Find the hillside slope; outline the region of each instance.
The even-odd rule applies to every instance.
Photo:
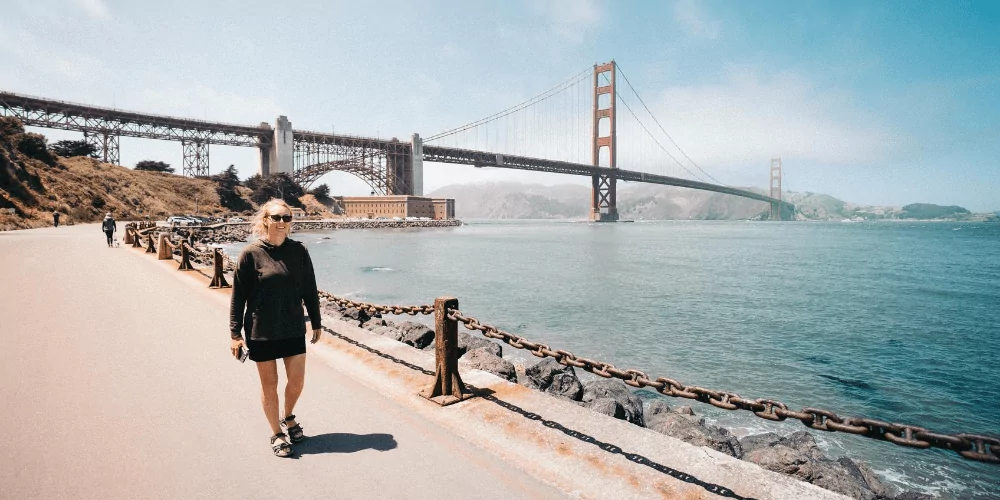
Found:
[[[120,220],[148,216],[157,220],[173,214],[228,214],[229,210],[221,206],[214,181],[162,173],[138,171],[84,157],[64,158],[53,156],[44,149],[44,137],[37,134],[27,134],[16,120],[0,117],[0,209],[13,209],[13,215],[7,210],[0,211],[0,230],[30,228],[52,225],[52,211],[59,211],[62,215],[61,223],[93,222],[100,220],[108,211]],[[41,151],[37,146],[40,139],[42,146]]]

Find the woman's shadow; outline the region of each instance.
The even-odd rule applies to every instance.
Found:
[[[395,449],[397,445],[393,435],[380,433],[372,434],[328,433],[308,437],[305,441],[295,445],[295,450],[298,455],[333,453],[353,453],[369,449],[384,451]]]

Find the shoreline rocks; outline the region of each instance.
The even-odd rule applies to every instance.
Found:
[[[747,436],[739,440],[726,428],[709,424],[688,406],[673,408],[662,398],[651,399],[645,407],[642,399],[619,379],[597,379],[583,383],[577,376],[573,367],[560,365],[554,358],[545,358],[529,366],[520,366],[502,358],[502,347],[498,342],[459,331],[459,354],[461,364],[492,373],[504,379],[576,404],[594,411],[698,446],[702,446],[758,465],[769,470],[789,475],[829,490],[862,500],[934,500],[935,497],[910,491],[896,494],[894,487],[884,482],[864,463],[845,457],[835,459],[828,456],[820,449],[811,433],[805,430],[782,436],[772,432]],[[321,307],[324,313],[347,321],[375,334],[391,338],[419,349],[430,350],[434,348],[434,330],[427,325],[411,321],[395,322],[354,309],[349,309],[321,299]]]

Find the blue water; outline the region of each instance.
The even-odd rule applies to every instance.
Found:
[[[425,230],[361,230],[295,234],[311,248],[321,289],[379,303],[428,304],[437,296],[458,296],[462,312],[557,348],[695,385],[784,401],[790,408],[821,407],[840,413],[918,425],[940,432],[1000,433],[1000,223],[889,223],[644,222],[604,225],[572,222],[480,222],[456,228]],[[829,454],[865,460],[886,479],[903,486],[956,498],[987,498],[998,493],[1000,466],[967,461],[948,451],[911,450],[854,436],[815,432]],[[694,402],[695,411],[741,435],[769,431],[787,434],[804,428],[799,422],[769,423],[744,412],[728,412]],[[534,358],[507,347],[504,354],[533,363]],[[693,404],[668,398],[669,404]]]

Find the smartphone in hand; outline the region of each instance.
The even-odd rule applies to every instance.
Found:
[[[240,362],[245,362],[248,357],[249,353],[249,350],[243,345],[241,345],[238,350],[237,357]]]

